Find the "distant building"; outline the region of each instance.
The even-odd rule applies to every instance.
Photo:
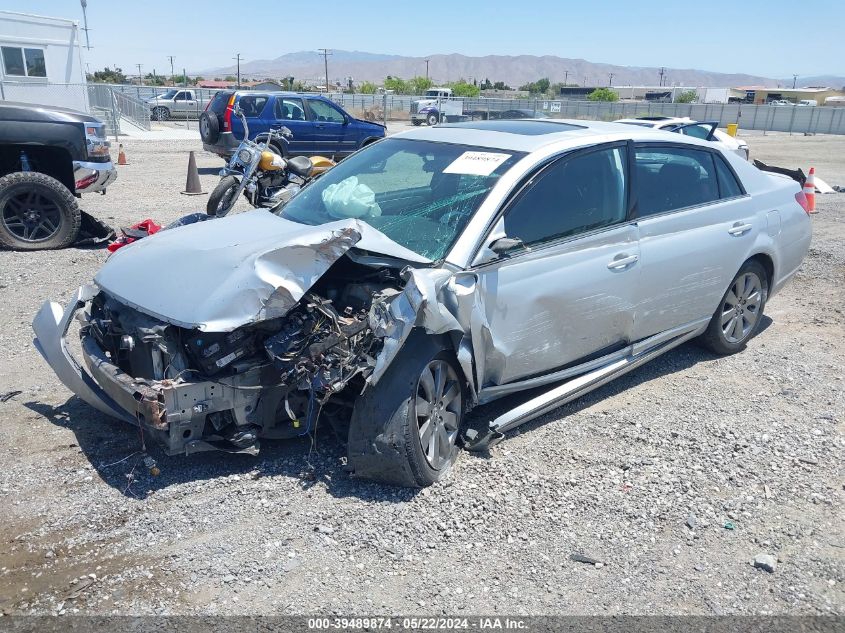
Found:
[[[89,104],[79,27],[76,21],[60,18],[37,16],[0,10],[0,99],[58,106],[84,111],[89,110]]]
[[[213,89],[223,89],[234,88],[237,86],[237,82],[224,81],[220,80],[205,80],[197,82],[196,86],[200,88]]]
[[[282,91],[286,89],[283,85],[277,82],[273,81],[263,81],[261,82],[250,82],[248,85],[249,88],[253,90],[268,91]]]
[[[766,104],[776,100],[786,100],[792,103],[797,103],[803,100],[816,100],[818,105],[822,105],[828,97],[845,96],[845,92],[828,87],[779,88],[768,88],[760,86],[749,86],[738,89],[745,92],[745,103]]]

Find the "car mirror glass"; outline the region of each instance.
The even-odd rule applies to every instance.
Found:
[[[519,238],[501,237],[490,244],[489,249],[494,253],[501,255],[506,254],[510,252],[524,247],[523,241]]]

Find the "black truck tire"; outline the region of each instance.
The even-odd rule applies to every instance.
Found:
[[[74,195],[59,181],[45,174],[37,172],[15,172],[0,178],[0,246],[14,250],[29,251],[65,248],[77,239],[81,223],[81,213]]]

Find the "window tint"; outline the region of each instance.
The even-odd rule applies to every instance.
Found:
[[[178,101],[182,101],[187,100],[187,93],[183,92],[178,92],[180,93],[177,93],[174,99],[174,100]]]
[[[260,116],[267,102],[268,98],[267,96],[249,96],[242,96],[238,101],[239,106],[247,118],[255,118]]]
[[[4,64],[5,74],[16,76],[26,76],[23,58],[23,53],[22,48],[2,46],[2,53]]]
[[[336,109],[324,101],[316,99],[308,101],[315,118],[317,121],[326,122],[343,123],[345,119],[343,115]]]
[[[224,114],[226,110],[231,93],[223,92],[217,92],[214,97],[208,109],[218,114]]]
[[[546,169],[516,200],[505,214],[505,229],[508,237],[521,239],[526,245],[534,244],[568,236],[620,222],[626,217],[625,155],[623,148],[611,148],[565,158]]]
[[[743,195],[743,192],[735,176],[725,162],[721,157],[715,157],[720,194],[721,198],[729,198]]]
[[[276,98],[274,105],[274,118],[285,120],[298,120],[303,121],[306,119],[303,107],[302,100],[297,98]]]
[[[698,125],[686,125],[681,127],[679,131],[683,134],[704,140],[707,140],[712,130],[712,126],[708,125],[696,124]]]
[[[638,147],[635,161],[637,181],[638,216],[643,217],[702,204],[720,199],[713,159],[711,152],[681,148]]]

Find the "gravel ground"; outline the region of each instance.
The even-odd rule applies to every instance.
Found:
[[[0,252],[0,393],[21,390],[0,407],[0,613],[173,614],[200,613],[393,614],[515,613],[532,614],[845,614],[843,484],[845,195],[820,196],[811,253],[795,280],[767,306],[765,329],[742,354],[720,359],[686,344],[641,369],[510,434],[487,459],[463,453],[450,479],[423,491],[396,490],[350,479],[341,466],[342,448],[328,432],[313,441],[265,442],[259,458],[214,454],[170,458],[149,446],[162,472],[155,478],[142,466],[138,432],[102,415],[68,393],[31,346],[30,320],[46,297],[63,301],[106,260],[104,250],[78,249],[33,254]],[[119,227],[149,216],[163,223],[204,207],[205,197],[182,196],[188,150],[196,149],[204,190],[214,187],[222,161],[200,151],[199,141],[129,141],[124,144],[130,162],[106,197],[84,197],[83,207]],[[770,163],[816,168],[832,184],[845,184],[845,138],[746,134],[754,156]],[[476,411],[489,417],[505,403]]]

